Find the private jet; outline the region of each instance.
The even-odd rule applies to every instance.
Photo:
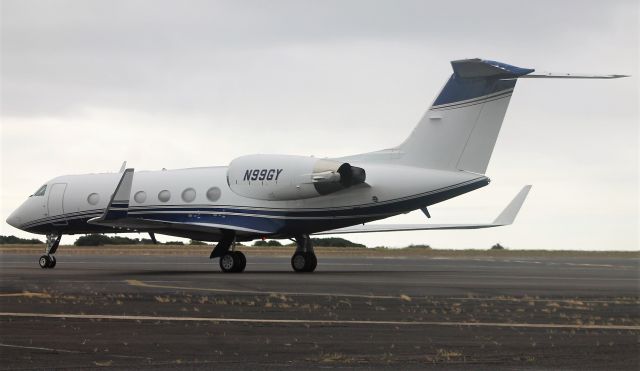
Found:
[[[136,171],[123,165],[119,172],[60,176],[46,182],[7,218],[7,223],[22,230],[47,236],[46,250],[39,260],[40,268],[56,267],[55,254],[63,234],[145,232],[156,242],[155,235],[161,234],[217,243],[210,254],[211,259],[218,258],[222,272],[244,272],[247,258],[236,247],[236,243],[258,239],[293,239],[297,245],[290,262],[295,272],[313,272],[318,264],[310,235],[374,232],[492,228],[512,224],[531,187],[525,186],[494,221],[482,224],[367,224],[374,221],[417,210],[431,218],[427,207],[487,186],[491,181],[485,174],[516,83],[521,78],[617,78],[623,75],[583,75],[536,73],[534,69],[522,68],[499,62],[478,58],[452,61],[452,74],[430,107],[404,142],[392,148],[340,158],[320,158],[304,156],[269,154],[253,154],[234,159],[226,166],[220,166],[154,171]]]

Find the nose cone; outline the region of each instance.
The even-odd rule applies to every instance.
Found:
[[[20,228],[20,227],[23,223],[22,219],[20,215],[20,208],[18,208],[10,214],[6,221],[8,224],[16,228]]]

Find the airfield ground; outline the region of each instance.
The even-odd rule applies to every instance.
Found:
[[[345,368],[421,369],[447,367],[455,369],[637,369],[640,365],[640,306],[639,281],[640,256],[639,252],[452,251],[409,249],[403,251],[318,248],[319,266],[314,274],[293,274],[288,261],[293,249],[280,248],[268,249],[242,248],[249,258],[245,274],[224,274],[208,259],[209,247],[179,247],[163,246],[88,248],[62,246],[58,251],[56,269],[42,270],[36,265],[43,246],[4,247],[0,247],[0,369],[58,368],[63,369],[112,368],[166,369]]]

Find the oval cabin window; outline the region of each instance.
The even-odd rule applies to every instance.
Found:
[[[90,193],[87,198],[87,202],[91,205],[97,205],[100,199],[99,195],[96,193]]]
[[[196,197],[196,191],[192,188],[188,188],[183,191],[181,196],[183,201],[189,203],[194,201]]]
[[[158,199],[162,202],[167,202],[170,200],[171,196],[170,192],[167,190],[161,190],[158,195]]]
[[[212,202],[214,202],[218,200],[220,198],[221,194],[221,190],[217,187],[212,187],[210,188],[209,188],[206,194],[208,200]]]
[[[142,191],[137,191],[134,196],[134,200],[138,203],[143,203],[145,202],[147,197],[146,192]]]

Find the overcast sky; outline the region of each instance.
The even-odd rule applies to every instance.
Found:
[[[451,73],[449,60],[480,57],[545,71],[631,74],[635,76],[618,80],[521,80],[516,88],[487,174],[493,179],[488,187],[431,207],[432,223],[491,221],[524,184],[535,185],[514,226],[486,230],[405,232],[346,236],[374,247],[425,243],[437,248],[487,248],[497,242],[512,248],[638,250],[639,232],[638,1],[400,1],[110,1],[1,1],[1,166],[0,233],[30,236],[4,223],[10,212],[43,183],[57,175],[117,171],[123,159],[138,170],[224,165],[237,156],[253,153],[280,153],[336,157],[398,145],[410,132]],[[424,215],[419,211],[384,221],[403,223],[424,223]]]

